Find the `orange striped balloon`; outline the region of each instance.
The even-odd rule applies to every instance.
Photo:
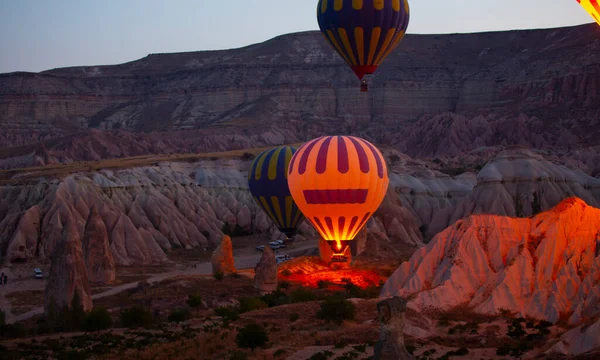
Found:
[[[288,170],[288,185],[294,201],[323,239],[327,241],[336,255],[342,255],[350,243],[380,205],[387,191],[389,181],[386,163],[382,154],[374,145],[361,138],[349,136],[325,136],[313,140],[303,145],[292,157]]]

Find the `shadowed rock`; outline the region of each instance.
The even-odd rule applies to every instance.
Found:
[[[92,283],[111,284],[115,279],[115,263],[111,253],[108,238],[108,233],[105,225],[102,219],[97,212],[96,207],[92,207],[86,223],[85,230],[82,242],[89,279]]]
[[[378,302],[377,306],[380,323],[381,323],[380,338],[374,349],[374,360],[411,360],[415,358],[406,350],[404,339],[404,330],[406,306],[407,301],[400,297],[395,297]]]
[[[224,235],[219,246],[215,250],[212,255],[211,261],[213,274],[218,272],[222,272],[223,274],[234,273],[235,271],[235,264],[233,255],[232,242],[230,236]]]
[[[275,291],[277,288],[277,265],[275,255],[270,247],[266,246],[263,252],[263,254],[259,262],[255,268],[254,287],[260,291],[261,295]]]
[[[70,308],[72,300],[77,290],[83,311],[89,311],[92,307],[91,291],[89,283],[78,231],[73,222],[69,222],[63,229],[62,238],[58,244],[52,255],[52,263],[45,291],[45,311],[48,312],[51,302],[56,309],[60,309],[66,306]]]

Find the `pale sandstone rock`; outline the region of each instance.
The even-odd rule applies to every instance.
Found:
[[[378,315],[380,322],[380,337],[375,347],[374,356],[374,360],[411,360],[415,358],[406,350],[404,339],[405,315],[407,309],[405,299],[398,296],[380,301],[377,305],[378,311]]]
[[[33,260],[35,257],[35,252],[38,246],[38,242],[40,238],[42,211],[40,207],[36,205],[28,209],[21,217],[14,235],[12,238],[6,251],[6,261],[8,262]]]
[[[212,268],[212,273],[221,272],[225,274],[235,273],[235,261],[233,255],[233,251],[231,237],[224,235],[218,247],[214,251],[211,258]]]
[[[599,313],[599,306],[592,305],[599,293],[593,289],[600,285],[600,259],[597,255],[600,224],[600,210],[589,206],[577,198],[569,198],[550,210],[531,218],[519,219],[489,215],[474,215],[453,225],[436,236],[428,245],[417,250],[408,262],[403,263],[388,280],[381,292],[381,296],[412,296],[409,307],[416,309],[432,308],[447,309],[466,303],[477,312],[487,314],[497,314],[503,308],[521,315],[556,322],[561,314],[575,312],[570,321],[574,323],[583,316],[593,316]]]

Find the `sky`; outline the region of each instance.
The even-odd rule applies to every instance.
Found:
[[[70,66],[117,64],[135,60],[152,53],[162,53],[236,48],[264,41],[282,34],[318,29],[316,14],[317,0],[55,0],[0,0],[0,72],[25,71],[37,72],[54,68]],[[502,30],[560,27],[594,22],[592,18],[573,0],[409,0],[411,13],[408,34],[461,33]]]

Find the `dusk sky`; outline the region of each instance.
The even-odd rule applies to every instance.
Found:
[[[152,53],[161,53],[234,48],[261,42],[282,34],[318,29],[316,17],[316,0],[106,0],[99,1],[83,0],[0,0],[0,73],[16,71],[38,71],[67,66],[116,64],[135,60]],[[409,0],[411,15],[408,33],[449,33],[570,26],[593,22],[592,18],[573,0]]]

